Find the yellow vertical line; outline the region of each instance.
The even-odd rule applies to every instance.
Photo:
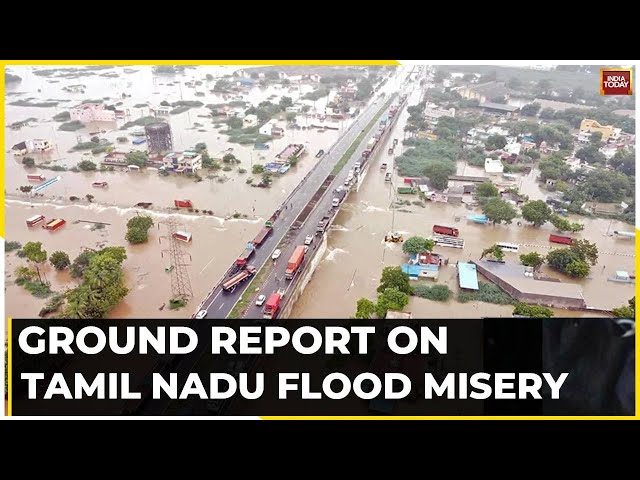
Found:
[[[13,318],[9,317],[7,323],[8,348],[7,371],[7,386],[8,384],[7,392],[8,396],[7,411],[7,416],[12,416],[12,319]]]

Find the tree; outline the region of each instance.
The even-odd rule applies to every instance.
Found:
[[[59,271],[64,269],[68,267],[71,263],[68,254],[63,251],[57,251],[52,253],[49,259],[50,263],[55,269]]]
[[[291,98],[287,96],[282,96],[279,102],[280,109],[284,111],[287,108],[292,106],[293,102]]]
[[[540,111],[539,117],[542,119],[550,120],[554,118],[555,114],[555,110],[551,108],[545,108]]]
[[[580,240],[576,240],[570,245],[569,249],[577,255],[579,259],[588,262],[592,265],[596,264],[598,260],[598,250],[596,245],[592,243],[585,239]]]
[[[517,215],[517,212],[512,205],[499,198],[491,198],[484,206],[483,212],[495,226],[496,222],[499,224],[503,222],[509,225]]]
[[[76,257],[71,265],[70,272],[72,277],[77,278],[81,278],[88,267],[91,259],[96,253],[94,250],[85,250]]]
[[[539,165],[540,173],[540,178],[543,182],[549,179],[560,180],[564,180],[568,179],[571,173],[571,169],[565,162],[563,158],[557,155],[553,154],[548,157],[540,161]]]
[[[260,174],[264,172],[264,166],[261,164],[254,164],[252,167],[252,173],[255,174]]]
[[[583,278],[588,276],[590,272],[590,267],[585,261],[581,260],[574,260],[566,266],[565,273],[578,278]]]
[[[272,184],[272,178],[271,173],[267,172],[262,173],[261,182],[264,185],[268,186]]]
[[[559,271],[564,272],[567,266],[572,262],[580,259],[578,255],[574,252],[567,248],[563,248],[561,249],[556,249],[552,250],[547,254],[546,259],[547,264],[552,268]]]
[[[373,92],[373,86],[370,80],[363,78],[358,82],[357,87],[356,99],[363,100],[371,96]]]
[[[635,176],[635,155],[627,149],[622,151],[618,151],[611,159],[609,163],[615,170],[629,176]]]
[[[287,122],[293,122],[295,119],[297,115],[296,112],[290,112],[286,113],[286,118]]]
[[[490,135],[485,142],[485,146],[487,150],[496,150],[501,149],[505,147],[507,143],[506,137],[499,135]]]
[[[540,104],[534,102],[526,105],[522,107],[520,111],[523,116],[534,117],[538,113],[541,108]]]
[[[383,290],[378,296],[378,300],[376,306],[376,315],[380,318],[385,318],[388,310],[402,311],[409,301],[409,295],[396,287],[391,287]]]
[[[434,82],[437,83],[441,83],[445,80],[449,78],[450,74],[442,69],[439,69],[435,72],[434,77]]]
[[[630,192],[632,188],[628,177],[623,174],[616,171],[610,171],[602,169],[597,169],[589,174],[584,183],[580,185],[579,190],[594,201],[605,202],[617,202],[623,200]]]
[[[385,267],[383,270],[380,283],[377,290],[379,293],[383,292],[388,288],[396,288],[407,295],[411,294],[412,289],[409,280],[409,276],[402,271],[401,267]]]
[[[27,242],[23,247],[22,251],[27,260],[34,263],[36,268],[36,272],[39,280],[42,285],[46,285],[41,275],[40,276],[40,271],[39,266],[47,260],[47,251],[42,249],[42,242]]]
[[[231,117],[226,122],[230,130],[231,129],[241,129],[243,126],[243,120],[237,117]]]
[[[606,163],[606,157],[599,151],[597,146],[592,145],[588,145],[590,146],[584,147],[576,152],[575,156],[581,160],[589,164],[602,163]]]
[[[214,76],[212,74],[208,73],[205,77],[207,81],[210,81],[214,79]]]
[[[627,302],[629,304],[612,310],[614,317],[619,318],[631,319],[635,320],[635,296]]]
[[[494,245],[484,250],[483,251],[480,258],[481,259],[488,255],[489,255],[493,256],[496,260],[501,261],[502,261],[504,257],[504,253],[501,247],[495,244]]]
[[[477,196],[482,198],[497,197],[499,196],[499,191],[497,187],[492,183],[489,180],[480,184],[476,188],[476,192]]]
[[[153,220],[150,216],[144,215],[139,215],[130,219],[127,223],[127,230],[125,238],[129,243],[138,244],[147,242],[148,238],[148,231],[154,224]]]
[[[172,105],[168,102],[169,101],[164,100],[160,102],[160,106],[163,106],[168,107]]]
[[[551,318],[555,316],[552,310],[546,307],[537,305],[532,305],[521,303],[517,303],[513,311],[513,315],[519,315],[536,318]]]
[[[534,226],[538,227],[544,224],[550,219],[552,212],[548,205],[542,200],[534,200],[526,203],[521,209],[523,218],[527,221],[533,223]]]
[[[356,312],[355,317],[359,319],[369,319],[375,313],[376,309],[376,304],[370,300],[366,298],[362,298],[357,301],[357,308]]]
[[[22,164],[26,167],[30,168],[35,166],[35,161],[33,157],[24,157],[22,161]]]
[[[549,221],[554,227],[563,232],[565,231],[576,232],[580,231],[584,229],[584,224],[579,223],[575,222],[571,222],[568,220],[558,215],[552,215]]]
[[[507,82],[507,87],[514,90],[519,90],[517,89],[521,88],[522,84],[521,80],[517,77],[510,77],[508,81]]]
[[[83,160],[77,164],[78,168],[83,171],[93,171],[97,169],[97,167],[95,163],[89,160]]]
[[[466,73],[468,74],[464,74],[462,78],[462,81],[467,82],[471,82],[471,81],[475,80],[476,76],[474,73]]]
[[[544,256],[536,252],[529,252],[531,253],[519,255],[520,260],[523,265],[532,267],[537,270],[544,264],[545,258]]]
[[[550,91],[552,86],[552,84],[551,80],[547,79],[541,79],[537,84],[538,91],[543,95],[547,95],[551,93]]]
[[[429,251],[431,251],[435,245],[434,241],[418,236],[412,236],[406,240],[403,244],[402,249],[405,254],[409,255],[413,255]]]
[[[425,168],[424,173],[429,179],[434,189],[443,190],[448,186],[448,176],[455,174],[455,165],[450,162],[442,161],[437,160],[429,163]]]
[[[227,153],[222,157],[222,161],[225,163],[240,163],[240,159],[239,161],[232,153]]]
[[[270,70],[265,73],[265,78],[267,79],[274,80],[278,80],[279,78],[279,74],[278,72],[274,70]]]
[[[596,146],[594,147],[599,147],[602,141],[603,134],[599,131],[593,131],[595,132],[591,132],[590,138],[589,140],[591,145]]]
[[[135,165],[139,167],[144,167],[148,160],[148,156],[147,152],[139,151],[132,151],[126,154],[126,158],[129,165]]]
[[[200,142],[195,145],[194,149],[197,153],[201,153],[207,150],[207,146],[206,143],[202,142]]]

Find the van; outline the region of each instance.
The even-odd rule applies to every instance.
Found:
[[[340,199],[338,198],[334,198],[332,201],[332,207],[338,207],[340,203]]]

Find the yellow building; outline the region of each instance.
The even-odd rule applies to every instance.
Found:
[[[580,133],[602,132],[602,141],[606,142],[611,139],[614,140],[618,139],[621,132],[621,128],[615,128],[611,125],[607,126],[600,125],[597,121],[589,119],[583,119],[580,126]]]

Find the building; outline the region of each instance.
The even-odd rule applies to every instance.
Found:
[[[259,129],[259,133],[263,135],[272,135],[272,130],[276,125],[277,121],[275,119],[271,119],[266,123]]]
[[[601,149],[600,147],[600,152],[605,156],[607,160],[610,160],[616,154],[618,150],[618,146],[614,144],[604,145]]]
[[[510,117],[517,112],[521,108],[516,106],[504,104],[489,102],[483,102],[478,106],[488,112],[506,116],[506,117]]]
[[[85,103],[72,108],[69,111],[71,120],[78,121],[83,123],[100,122],[112,122],[116,120],[115,111],[106,109],[104,104],[100,103]]]
[[[469,100],[476,99],[482,104],[487,102],[495,98],[503,98],[507,100],[510,98],[512,91],[502,82],[491,81],[483,84],[466,86],[457,89],[458,93],[464,98]]]
[[[500,159],[485,158],[485,172],[491,174],[503,173],[504,167]]]
[[[316,83],[319,83],[321,79],[321,75],[317,74],[309,74],[307,77],[309,81]]]
[[[542,305],[550,307],[576,309],[585,310],[587,306],[579,284],[564,283],[556,279],[542,279],[530,275],[525,266],[509,262],[501,263],[484,260],[472,262],[476,265],[477,271],[504,291],[520,302]]]
[[[401,268],[403,272],[408,275],[410,280],[417,280],[420,278],[431,278],[437,281],[439,272],[439,266],[427,264],[428,265],[410,264],[403,264]]]
[[[118,151],[114,151],[105,155],[101,163],[104,165],[119,166],[127,166],[128,162],[127,161],[127,153]]]
[[[279,153],[276,157],[281,162],[287,162],[293,158],[298,159],[304,154],[305,150],[305,146],[302,144],[289,144],[283,151]]]
[[[28,153],[28,151],[27,142],[24,141],[17,144],[16,144],[12,147],[11,152],[15,155],[23,155],[27,153]]]
[[[507,143],[503,149],[504,151],[510,155],[515,157],[519,156],[522,148],[521,144],[514,141],[515,142]]]
[[[158,105],[160,106],[151,107],[150,109],[152,113],[156,116],[166,116],[170,115],[171,108],[170,106],[166,106]]]
[[[591,109],[595,107],[584,105],[578,105],[571,103],[555,101],[551,100],[539,99],[536,98],[532,103],[540,104],[542,110],[547,109],[551,109],[555,111],[563,111],[569,109],[573,109],[577,108],[584,109]]]
[[[250,115],[246,115],[243,119],[243,128],[249,128],[254,127],[258,124],[258,119],[256,115],[254,114],[248,114]]]
[[[403,312],[388,310],[385,319],[390,320],[388,319],[399,320],[407,320],[412,319],[412,317],[411,312]]]
[[[31,146],[30,151],[41,153],[46,152],[53,149],[54,147],[53,143],[47,140],[43,139],[34,139],[30,142]]]
[[[145,126],[145,130],[148,152],[150,153],[161,153],[171,151],[173,148],[173,144],[171,128],[169,124],[164,122],[156,122]]]
[[[479,288],[476,265],[472,263],[458,262],[457,266],[458,272],[459,286],[462,290],[473,291],[477,291]]]
[[[173,171],[177,173],[193,173],[202,168],[202,156],[196,152],[187,151],[183,152],[172,152],[164,156],[163,161],[163,167],[164,169]]]
[[[340,97],[345,100],[350,101],[356,100],[358,90],[356,85],[353,81],[349,80],[348,83],[340,88],[339,93]]]
[[[455,108],[446,109],[439,107],[434,104],[427,104],[424,113],[425,119],[429,122],[436,124],[439,118],[444,116],[449,117],[455,117]]]
[[[610,125],[606,126],[600,125],[597,121],[589,119],[583,119],[580,126],[580,133],[602,132],[602,141],[607,142],[610,140],[617,140],[620,136],[621,132],[621,128],[615,128]]]
[[[463,203],[464,187],[462,186],[453,186],[448,188],[445,192],[447,196],[447,203],[458,204]]]

